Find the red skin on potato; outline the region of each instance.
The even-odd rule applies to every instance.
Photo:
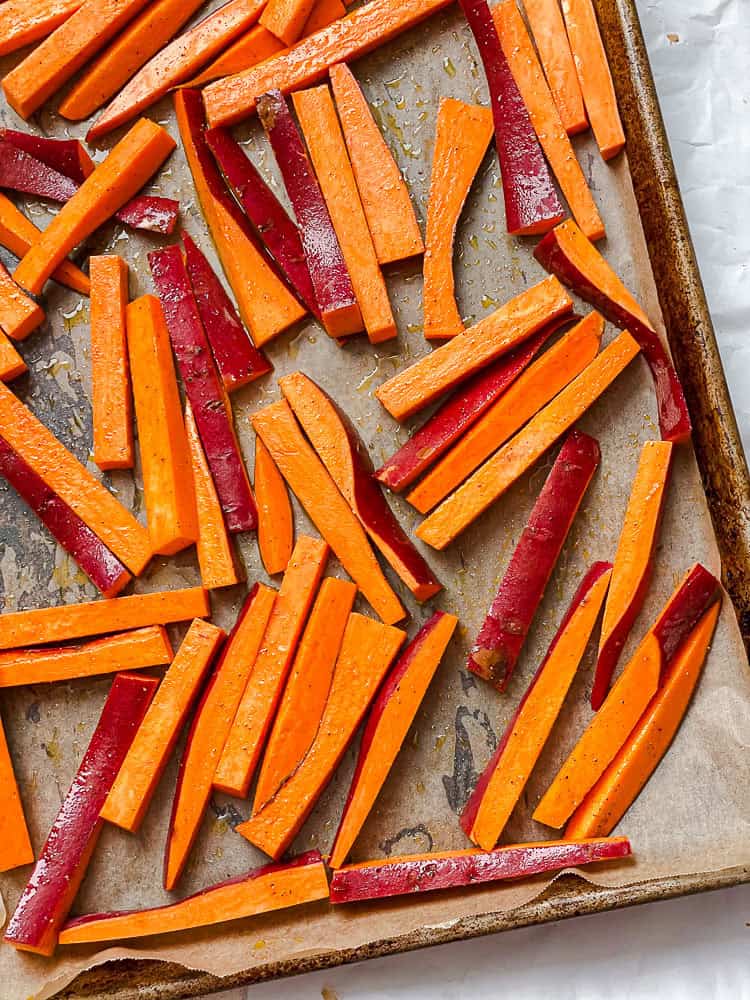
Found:
[[[234,533],[254,530],[257,526],[257,511],[222,385],[214,362],[184,261],[179,247],[174,246],[149,253],[148,258],[153,278],[162,306],[172,345],[229,531]]]
[[[528,686],[516,710],[510,719],[494,753],[480,777],[460,816],[460,825],[470,839],[480,806],[493,775],[499,764],[519,716],[556,646],[576,612],[596,582],[606,573],[612,570],[612,563],[600,561],[593,564],[582,580],[572,600],[561,621],[557,631],[541,663]]]
[[[369,454],[357,431],[335,403],[319,386],[300,371],[279,380],[279,385],[302,427],[331,476],[369,536],[391,566],[420,602],[426,601],[443,588],[394,515],[380,487],[375,480]]]
[[[401,492],[442,455],[510,386],[536,356],[552,334],[565,325],[576,320],[575,314],[556,318],[515,350],[499,359],[470,379],[423,424],[399,450],[374,473],[376,479],[395,492]]]
[[[49,487],[26,461],[0,435],[0,472],[39,518],[62,547],[71,555],[104,597],[115,597],[133,578],[129,571],[84,521]]]
[[[627,857],[632,853],[630,843],[624,836],[577,841],[555,841],[507,846],[487,852],[476,850],[458,851],[418,855],[350,866],[334,871],[330,889],[330,901],[335,904],[355,902],[527,877],[545,872]]]
[[[312,314],[320,317],[312,282],[298,228],[229,131],[223,128],[206,131],[206,140],[225,178],[269,253],[274,259],[298,297]]]
[[[691,568],[680,587],[661,614],[652,629],[661,649],[662,657],[662,680],[676,653],[695,627],[704,613],[720,594],[721,586],[717,578],[698,562]]]
[[[30,878],[6,930],[4,940],[18,949],[50,956],[54,952],[59,931],[66,919],[96,846],[103,823],[99,814],[159,683],[157,678],[121,673],[114,680],[96,729]]]
[[[502,49],[487,0],[460,0],[460,4],[474,36],[486,74],[495,124],[496,142],[502,177],[507,229],[510,234],[532,234],[546,232],[566,215],[560,202],[550,173],[524,103]]]
[[[468,669],[494,684],[500,690],[504,690],[510,679],[533,619],[584,495],[600,462],[600,450],[597,440],[574,429],[567,437],[531,513],[491,607],[470,654]]]
[[[303,248],[313,287],[319,314],[329,335],[339,337],[359,332],[364,328],[349,273],[324,199],[301,135],[295,123],[286,100],[280,91],[273,91],[258,98],[257,107],[259,116],[270,142],[298,223]]]
[[[628,330],[636,340],[651,370],[656,392],[660,428],[662,439],[678,443],[689,439],[692,429],[683,389],[673,365],[660,339],[652,327],[643,321],[645,317],[631,312],[595,283],[591,276],[581,269],[566,251],[559,233],[552,231],[541,240],[534,252],[534,256],[544,268],[586,301],[592,304],[611,322],[622,330]],[[598,264],[602,262],[598,251],[581,232],[579,244],[587,256]],[[571,223],[566,223],[566,228],[572,229]]]
[[[230,392],[272,371],[273,367],[262,351],[256,348],[240,320],[236,310],[220,279],[213,270],[207,259],[186,232],[182,232],[182,239],[185,251],[185,261],[202,323],[225,388]]]
[[[59,171],[17,145],[7,136],[0,135],[0,186],[19,192],[47,199],[59,203],[66,203],[77,191],[82,183]],[[138,196],[126,204],[113,217],[133,228],[169,234],[174,230],[179,211],[179,203],[172,199],[153,196]]]
[[[0,142],[5,141],[31,155],[59,173],[81,185],[94,169],[94,164],[80,141],[73,139],[55,139],[36,135],[18,130],[3,128],[0,132]]]

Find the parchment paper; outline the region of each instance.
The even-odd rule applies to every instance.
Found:
[[[431,607],[417,607],[394,577],[394,585],[414,615],[410,635],[437,606],[460,615],[461,627],[352,855],[353,860],[467,846],[456,818],[543,653],[585,569],[596,559],[612,558],[641,443],[658,435],[651,378],[639,359],[579,424],[602,445],[602,462],[569,538],[507,694],[501,696],[465,671],[466,656],[554,456],[547,456],[445,553],[425,552],[446,587]],[[661,876],[713,871],[750,861],[749,688],[747,663],[732,610],[726,601],[711,653],[693,704],[668,756],[617,831],[633,838],[634,860],[585,874],[601,885],[624,885]],[[397,936],[419,928],[448,925],[467,916],[517,907],[535,896],[550,880],[334,910],[323,904],[96,954],[92,949],[63,949],[54,960],[39,959],[0,945],[0,997],[50,997],[85,967],[115,957],[160,958],[221,975]],[[354,66],[409,184],[420,219],[424,221],[437,106],[442,95],[487,103],[485,83],[467,27],[452,9]],[[392,267],[387,278],[400,330],[399,342],[372,348],[362,337],[341,351],[312,321],[269,346],[277,377],[300,367],[321,383],[356,421],[377,466],[410,430],[396,425],[372,396],[377,385],[428,349],[421,333],[421,279],[419,262]],[[35,847],[42,845],[96,723],[110,680],[103,679],[3,691],[1,706]],[[17,392],[84,462],[91,443],[88,301],[50,284],[47,325],[22,347],[31,375],[15,384]],[[506,236],[496,155],[492,150],[481,169],[458,232],[455,266],[460,307],[469,324],[543,276],[531,253],[534,243]],[[74,912],[162,905],[161,862],[176,771],[174,759],[138,836],[106,827]],[[59,550],[5,484],[0,484],[0,569],[3,611],[71,602],[97,596],[71,561]],[[698,559],[718,574],[717,552],[694,458],[687,447],[678,452],[649,595],[622,663],[688,566]],[[604,252],[656,322],[661,318],[625,159],[607,167],[588,136],[575,141],[608,229]],[[265,859],[231,829],[248,814],[248,805],[219,795],[213,801],[176,898],[253,867]],[[590,650],[534,776],[505,832],[504,841],[547,839],[551,832],[528,819],[540,796],[591,715],[587,706],[593,656]],[[353,746],[292,849],[329,848],[353,768]],[[110,226],[90,241],[88,251],[115,250],[131,263],[131,296],[152,290],[145,255],[158,241]],[[153,190],[181,199],[184,226],[215,261],[181,150],[177,150]],[[168,560],[157,558],[136,585],[137,592],[195,584],[199,578],[192,551]],[[235,415],[245,456],[252,463],[251,411],[279,396],[273,377],[234,394]],[[254,123],[238,130],[255,162],[284,198],[269,149]],[[139,470],[104,477],[123,502],[144,518]],[[229,627],[245,592],[241,587],[212,594],[215,622]],[[37,124],[45,134],[83,136],[85,131],[42,111]],[[2,895],[11,910],[28,875],[28,869],[0,877]],[[250,580],[265,578],[252,537],[241,542]],[[392,498],[404,526],[413,530],[418,516],[403,500]],[[171,107],[165,100],[152,115],[177,135]],[[46,206],[31,205],[32,216],[43,227],[49,214]],[[305,515],[296,507],[298,530],[311,530]],[[15,116],[3,105],[2,122],[19,127]]]

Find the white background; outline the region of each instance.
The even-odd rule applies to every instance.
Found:
[[[447,1000],[452,998],[534,1000],[602,1000],[750,1000],[750,886],[518,931],[221,994],[221,1000],[391,1000]],[[750,449],[750,103],[750,0],[637,0],[701,268],[746,449]]]

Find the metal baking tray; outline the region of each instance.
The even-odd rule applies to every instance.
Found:
[[[634,0],[595,0],[628,140],[628,162],[663,317],[677,368],[684,385],[694,425],[695,449],[722,560],[725,586],[733,601],[744,640],[750,640],[750,480],[698,270],[641,31]],[[549,921],[739,884],[750,880],[750,867],[742,866],[707,874],[657,879],[622,888],[597,887],[570,876],[558,880],[536,899],[510,912],[488,912],[452,922],[444,927],[427,926],[406,934],[369,941],[365,946],[344,950],[332,948],[301,959],[269,963],[226,978],[188,971],[176,964],[141,960],[114,961],[81,974],[57,996],[63,998],[105,998],[120,1000],[138,996],[175,1000],[335,965]]]

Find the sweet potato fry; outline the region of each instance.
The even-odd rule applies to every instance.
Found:
[[[266,572],[271,576],[285,571],[292,553],[294,538],[294,527],[292,507],[286,485],[261,438],[256,436],[255,449],[255,490],[258,509],[258,541],[260,553]]]
[[[567,437],[543,486],[512,556],[489,612],[472,647],[468,662],[469,670],[494,684],[500,690],[505,690],[513,672],[530,627],[584,496],[600,462],[600,447],[595,439],[574,429]]]
[[[11,381],[27,371],[26,363],[8,338],[0,330],[0,382],[7,382]]]
[[[62,606],[5,613],[1,617],[3,627],[0,631],[0,651],[41,644],[46,644],[91,636],[183,621],[194,617],[207,618],[211,615],[207,592],[201,587],[176,590],[135,595]]]
[[[638,345],[626,330],[602,352],[564,389],[513,438],[484,464],[422,522],[416,532],[419,538],[436,548],[444,548],[499,497],[593,404],[638,353]]]
[[[223,125],[231,125],[254,113],[258,96],[278,88],[285,94],[320,81],[334,64],[351,61],[373,50],[447,6],[451,0],[408,0],[395,4],[390,0],[372,0],[368,4],[350,13],[344,18],[306,38],[261,65],[209,85],[205,92],[206,115],[211,128]]]
[[[0,424],[3,436],[8,443],[34,470],[51,490],[59,496],[91,529],[117,557],[136,575],[140,574],[152,555],[148,532],[112,495],[100,482],[95,479],[61,443],[6,386],[0,383]]]
[[[219,884],[211,886],[178,902],[135,912],[91,914],[71,920],[63,927],[59,938],[60,944],[81,944],[137,938],[204,927],[227,921],[245,918],[327,898],[328,884],[324,865],[318,851],[312,851],[281,864],[270,864]]]
[[[302,762],[269,803],[249,820],[237,827],[237,832],[275,859],[281,856],[295,837],[333,773],[360,723],[369,704],[405,637],[402,631],[357,614],[351,614],[347,625],[333,677],[330,692],[316,738]]]
[[[571,311],[573,303],[557,281],[550,283],[548,279],[519,294],[468,330],[444,344],[380,386],[376,391],[377,398],[397,420],[404,420],[535,333],[550,321]]]
[[[132,671],[171,662],[173,653],[165,627],[156,625],[140,628],[75,645],[19,649],[0,653],[0,688],[41,684],[101,675],[123,671]]]
[[[653,558],[668,482],[673,447],[670,442],[647,441],[643,446],[615,556],[612,582],[605,607],[597,663],[591,697],[591,707],[595,712],[600,707],[609,689],[610,682],[623,647],[645,599],[651,576]]]
[[[74,558],[80,567],[105,597],[114,597],[133,579],[124,565],[106,546],[102,541],[62,499],[55,493],[23,458],[0,435],[0,474],[5,477],[47,528],[60,545]]]
[[[28,296],[11,277],[1,262],[0,264],[0,331],[8,337],[14,340],[23,340],[43,323],[45,319],[45,314],[41,307]]]
[[[279,379],[279,385],[301,426],[336,485],[374,544],[420,603],[430,599],[441,589],[441,585],[396,518],[374,477],[369,454],[355,427],[327,394],[302,372],[296,372]]]
[[[341,867],[374,804],[405,739],[458,622],[454,616],[438,611],[424,625],[404,651],[387,676],[371,710],[364,730],[357,763],[339,827],[333,844],[329,865],[335,869]]]
[[[506,728],[497,748],[481,776],[461,815],[461,826],[469,838],[485,851],[494,848],[518,801],[556,722],[566,696],[586,649],[603,604],[611,576],[611,563],[596,563],[584,577],[543,660]]]
[[[7,741],[3,725],[0,718],[0,800],[2,804],[0,811],[0,873],[34,862],[34,854]]]
[[[256,22],[265,4],[265,0],[229,0],[209,14],[195,26],[158,51],[132,78],[98,118],[87,134],[87,141],[95,143],[103,136],[134,118],[166,94],[172,88],[186,80],[225,47]]]
[[[77,773],[62,805],[28,883],[6,928],[4,940],[16,949],[48,956],[54,953],[60,929],[67,917],[97,844],[103,824],[99,812],[158,685],[158,679],[123,673],[115,677],[98,723]]]
[[[189,401],[185,411],[185,422],[190,455],[195,495],[198,530],[196,545],[202,584],[208,590],[235,585],[246,577],[241,567],[225,522],[223,512],[202,446]]]
[[[256,345],[260,347],[305,316],[305,307],[299,303],[278,274],[273,263],[265,254],[247,219],[228,191],[205,140],[205,124],[201,91],[183,88],[175,94],[174,101],[182,142],[206,223],[239,308],[240,314]]]
[[[721,603],[718,599],[695,627],[675,658],[660,689],[654,697],[628,739],[576,810],[566,826],[566,836],[579,838],[601,835],[597,831],[611,831],[633,803],[668,749],[682,721],[701,673],[719,614]]]
[[[356,595],[356,587],[351,582],[330,577],[323,580],[301,639],[266,747],[256,787],[253,812],[258,812],[276,793],[302,762],[317,733],[331,686],[331,681],[346,626]]]
[[[405,617],[405,611],[378,564],[363,529],[315,452],[305,439],[287,402],[282,400],[255,413],[251,419],[254,428],[263,441],[279,470],[311,519],[330,546],[344,568],[382,619],[390,625]]]
[[[110,0],[89,0],[63,21],[51,34],[3,78],[2,85],[9,104],[22,118],[27,119],[135,16],[149,0],[122,0],[114,5]]]
[[[276,591],[257,583],[249,592],[233,630],[226,643],[196,712],[182,757],[173,803],[164,861],[164,886],[170,892],[179,880],[198,832],[211,792],[214,773],[251,670],[257,656],[276,597]]]
[[[588,123],[577,73],[558,0],[524,0],[523,5],[544,70],[545,75],[564,126],[570,136],[586,130]]]
[[[131,832],[137,832],[147,811],[156,788],[190,710],[224,637],[224,632],[212,624],[196,618],[192,623],[144,716],[100,811],[101,818]]]
[[[465,328],[456,303],[453,269],[453,249],[456,229],[462,209],[486,152],[494,131],[491,109],[449,98],[442,98],[439,107],[429,192],[424,265],[424,334],[427,339],[450,339]]]
[[[581,321],[520,375],[518,379],[457,442],[409,494],[407,499],[419,512],[426,513],[446,497],[573,379],[579,375],[596,357],[604,327],[602,318],[593,313]]]
[[[102,470],[132,468],[134,461],[134,449],[132,424],[133,412],[130,383],[126,331],[126,308],[128,301],[128,264],[116,254],[90,257],[91,291],[91,369],[92,391],[93,459]]]
[[[6,0],[0,9],[0,56],[4,56],[36,42],[52,32],[73,14],[83,4],[84,0],[36,0],[32,5],[26,0]]]
[[[173,554],[193,544],[199,536],[191,464],[180,399],[168,333],[159,300],[146,294],[131,303],[126,308],[127,338],[143,477],[144,497],[151,545],[154,553]]]
[[[174,141],[164,129],[148,120],[142,119],[119,141],[106,158],[83,183],[28,251],[17,268],[14,277],[21,286],[36,294],[41,292],[46,281],[64,260],[68,253],[110,217],[140,190],[166,159],[175,147]]]
[[[353,171],[379,263],[383,265],[410,258],[423,252],[424,244],[406,183],[375,121],[362,91],[348,66],[342,62],[330,67],[330,79]]]
[[[36,226],[11,202],[4,195],[0,194],[0,244],[8,249],[16,256],[21,258],[26,254],[30,247],[41,235]],[[90,291],[90,282],[88,277],[68,260],[64,260],[51,276],[55,281],[87,296]]]
[[[327,544],[321,540],[303,535],[298,540],[283,579],[263,640],[263,647],[254,663],[214,776],[214,787],[229,794],[245,798],[255,773],[289,673],[298,643],[324,571],[329,552]]]

